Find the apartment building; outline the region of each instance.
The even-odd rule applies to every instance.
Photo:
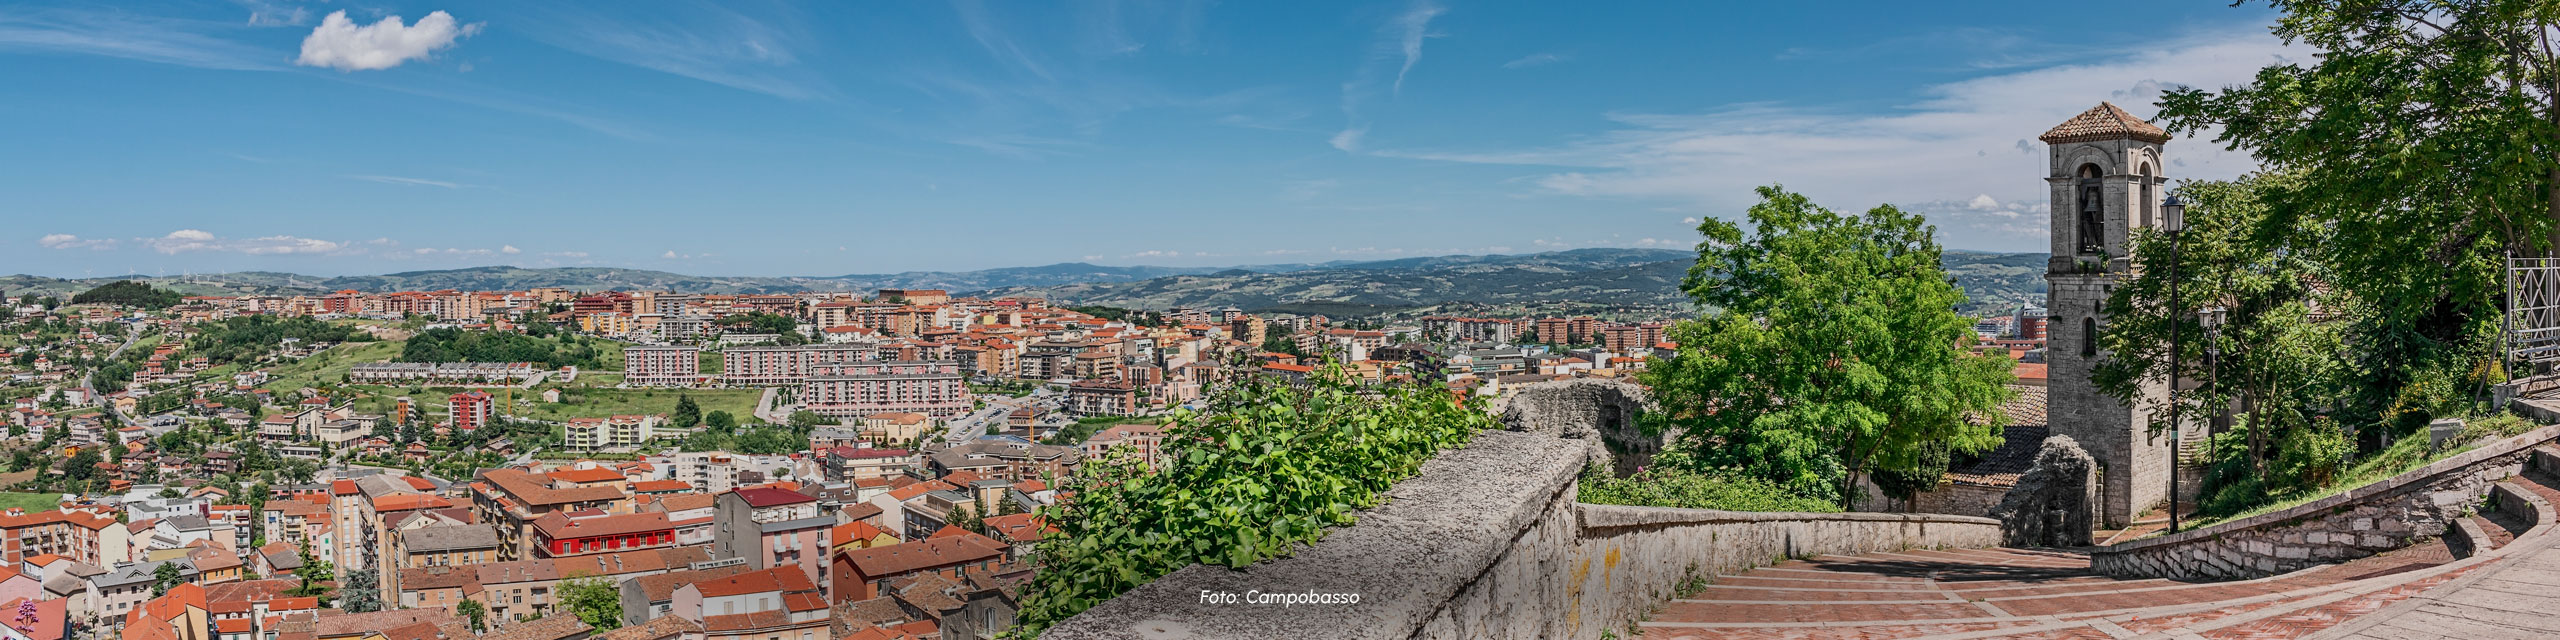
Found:
[[[488,426],[494,419],[497,407],[494,398],[488,393],[476,390],[449,395],[448,424],[454,429],[464,431],[474,431]]]
[[[589,450],[613,447],[633,447],[645,444],[656,436],[656,427],[660,421],[658,417],[647,415],[618,415],[607,418],[572,418],[564,426],[564,447]]]
[[[822,513],[814,497],[778,488],[763,487],[734,490],[717,496],[712,554],[722,558],[745,558],[750,566],[760,569],[788,566],[798,567],[812,580],[823,580],[825,575],[826,533],[836,523],[833,515]]]
[[[84,510],[56,510],[30,514],[21,508],[10,508],[0,514],[0,558],[13,567],[29,558],[45,555],[55,555],[99,567],[110,567],[131,561],[131,534],[126,524],[118,521],[112,516]]]
[[[721,377],[724,383],[733,386],[793,386],[802,384],[816,366],[872,361],[879,359],[879,350],[871,345],[836,344],[824,345],[730,347],[721,352],[723,363]]]
[[[911,412],[941,418],[953,417],[967,412],[972,406],[971,397],[957,361],[905,361],[857,362],[812,367],[811,375],[806,378],[800,398],[808,410],[824,415],[840,417],[868,415],[889,412]]]
[[[624,385],[639,387],[691,387],[699,378],[701,348],[689,346],[633,346],[624,348]]]
[[[674,526],[665,512],[649,512],[610,514],[599,512],[564,513],[554,512],[543,516],[534,523],[534,547],[540,557],[557,558],[676,546]]]
[[[495,526],[499,534],[501,556],[510,560],[540,557],[536,553],[535,523],[548,515],[565,512],[601,511],[628,513],[629,507],[622,491],[608,484],[576,484],[516,469],[497,469],[484,472],[471,487],[478,520]]]
[[[1138,412],[1136,386],[1129,382],[1119,380],[1087,379],[1071,384],[1068,389],[1068,410],[1079,416],[1131,416]]]

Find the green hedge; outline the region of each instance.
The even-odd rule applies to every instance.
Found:
[[[1647,506],[1758,512],[1795,512],[1828,513],[1841,511],[1838,506],[1826,500],[1793,494],[1779,485],[1755,477],[1689,469],[1688,460],[1675,451],[1658,455],[1653,464],[1626,478],[1616,478],[1597,465],[1586,471],[1578,486],[1577,501],[1588,504]]]
[[[1119,450],[1103,459],[1086,462],[1061,484],[1074,498],[1040,511],[1058,530],[1037,545],[1039,570],[1023,597],[1016,637],[1033,637],[1048,626],[1174,570],[1196,563],[1238,567],[1290,553],[1293,546],[1322,539],[1328,527],[1353,524],[1357,511],[1377,505],[1386,489],[1412,474],[1442,448],[1461,446],[1496,423],[1479,407],[1461,403],[1445,390],[1420,386],[1360,386],[1330,365],[1302,384],[1255,376],[1219,393],[1205,413],[1178,412],[1171,417],[1159,470]]]

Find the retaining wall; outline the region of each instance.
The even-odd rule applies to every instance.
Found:
[[[2092,570],[2109,576],[2128,578],[2236,579],[2264,577],[2376,554],[2447,534],[2453,522],[2480,503],[2497,481],[2519,474],[2535,454],[2535,447],[2560,436],[2560,424],[2492,443],[2380,482],[2291,508],[2195,530],[2101,547],[2091,553]]]
[[[1576,479],[1589,453],[1585,441],[1519,432],[1488,432],[1465,448],[1443,452],[1389,492],[1389,501],[1290,557],[1266,561],[1238,570],[1198,565],[1181,569],[1056,625],[1041,636],[1050,639],[1294,638],[1389,639],[1537,638],[1598,639],[1608,630],[1629,638],[1628,625],[1666,600],[1689,576],[1736,572],[1792,556],[1928,547],[1994,547],[2000,536],[1997,520],[1959,516],[1862,513],[1830,514],[1749,513],[1576,504]],[[1357,594],[1358,602],[1323,604],[1254,603],[1257,594]]]

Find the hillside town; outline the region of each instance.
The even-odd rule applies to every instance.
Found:
[[[1239,376],[1306,377],[1328,361],[1354,380],[1422,382],[1481,397],[1552,379],[1627,377],[1673,349],[1662,322],[1612,322],[1589,318],[1427,318],[1410,325],[1217,309],[1133,310],[1055,307],[1040,299],[955,297],[942,290],[881,290],[871,294],[717,295],[649,291],[339,292],[323,296],[181,297],[126,282],[64,300],[25,295],[9,300],[1,375],[9,388],[7,512],[0,516],[0,599],[26,637],[155,640],[291,640],[798,638],[805,640],[984,638],[1010,626],[1061,479],[1085,461],[1125,454],[1153,463],[1170,413],[1198,408],[1212,389]],[[617,610],[619,629],[583,622],[580,608]]]

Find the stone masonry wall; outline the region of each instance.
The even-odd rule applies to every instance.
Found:
[[[1611,631],[1624,638],[1629,625],[1661,603],[1689,576],[1740,571],[1791,556],[1923,547],[1995,546],[2000,531],[1996,520],[1943,515],[1746,513],[1576,504],[1576,480],[1589,452],[1585,442],[1536,433],[1488,432],[1463,449],[1446,450],[1389,492],[1389,501],[1290,557],[1265,561],[1240,570],[1203,566],[1183,568],[1054,626],[1042,637],[1071,640],[1282,638],[1398,639],[1551,638],[1594,640]],[[1254,603],[1258,596],[1311,593],[1358,595],[1357,601],[1325,604]]]
[[[2241,579],[2261,577],[2372,555],[2445,534],[2450,523],[2480,503],[2497,481],[2519,474],[2534,454],[2534,447],[2560,436],[2560,426],[2552,426],[2484,446],[2378,483],[2288,509],[2187,532],[2117,544],[2091,553],[2092,570],[2109,576],[2205,579]]]

